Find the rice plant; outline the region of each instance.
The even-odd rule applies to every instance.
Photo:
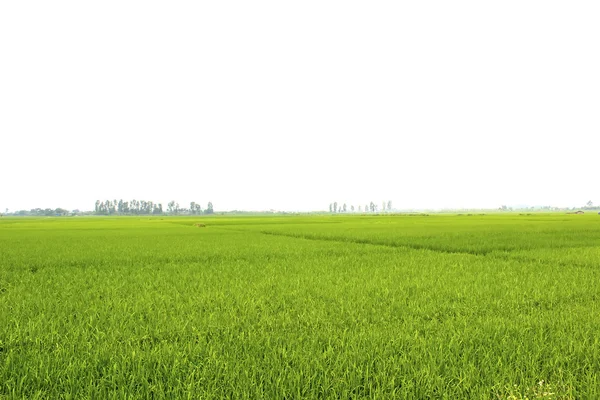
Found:
[[[600,216],[494,214],[482,216],[433,215],[420,217],[380,216],[101,218],[3,218],[0,222],[0,398],[428,398],[533,399],[600,398],[600,304]]]

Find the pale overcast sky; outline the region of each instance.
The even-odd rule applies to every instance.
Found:
[[[496,207],[503,205],[582,205],[589,200],[600,204],[600,2],[594,1],[263,1],[118,1],[2,1],[0,7],[0,211],[40,207],[93,209],[95,199],[139,199],[186,204],[213,201],[216,210],[324,210],[333,201],[357,205],[391,199],[397,208]]]

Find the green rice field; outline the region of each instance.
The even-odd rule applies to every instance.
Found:
[[[352,215],[236,217],[144,217],[0,218],[0,399],[306,399],[394,398],[403,399],[600,399],[600,215],[590,214],[497,214],[481,215]]]

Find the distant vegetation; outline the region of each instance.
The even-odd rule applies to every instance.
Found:
[[[156,215],[167,214],[185,214],[189,215],[214,214],[214,208],[212,202],[209,201],[204,211],[198,202],[191,201],[189,208],[181,207],[174,199],[167,204],[167,209],[163,210],[163,204],[150,201],[142,200],[133,200],[129,201],[119,200],[107,200],[103,201],[97,200],[94,209],[94,214],[99,215],[148,215],[152,214]]]
[[[383,201],[380,209],[377,204],[371,201],[370,203],[364,205],[364,209],[361,204],[356,207],[353,205],[348,205],[345,203],[339,205],[337,201],[329,204],[329,213],[356,213],[354,212],[362,213],[375,213],[380,211],[383,212],[389,212],[393,211],[392,205],[392,201],[390,200],[388,201]]]
[[[11,212],[7,209],[0,215],[15,216],[62,216],[87,215],[206,215],[215,213],[213,203],[209,202],[204,210],[198,202],[190,202],[189,207],[182,206],[177,202],[173,200],[167,203],[167,207],[165,210],[162,203],[143,200],[133,200],[128,201],[122,200],[96,200],[93,211],[68,210],[64,208],[48,209],[37,208],[29,210],[20,210]],[[420,211],[416,209],[400,210],[393,208],[391,200],[382,202],[380,206],[372,201],[364,205],[349,205],[345,203],[333,202],[329,204],[329,213],[340,214],[361,213],[366,214],[408,212]],[[588,201],[583,207],[555,207],[549,206],[527,207],[511,207],[504,205],[500,206],[496,211],[505,212],[537,211],[547,212],[600,211],[600,206],[594,205],[592,201]],[[296,212],[276,211],[277,210],[261,211],[233,210],[219,213],[224,214],[253,214],[257,215],[264,214],[296,214]],[[440,212],[460,212],[494,211],[493,210],[476,209],[445,209]]]
[[[63,216],[72,214],[74,212],[79,213],[79,210],[71,211],[61,208],[52,209],[48,208],[44,209],[38,208],[28,210],[20,210],[10,214],[6,210],[5,214],[9,215],[22,216]]]
[[[39,208],[28,210],[21,210],[10,213],[6,210],[4,215],[21,216],[61,216],[84,215],[186,215],[214,214],[214,208],[212,202],[208,202],[207,207],[203,210],[199,203],[191,202],[188,208],[180,207],[179,203],[172,201],[167,204],[167,208],[165,211],[162,204],[149,201],[135,199],[130,201],[118,200],[107,200],[103,201],[97,200],[93,211],[68,210],[63,208],[50,209],[50,208],[43,209]]]
[[[94,213],[97,215],[158,215],[165,214],[162,203],[155,203],[151,201],[139,200],[133,200],[129,201],[119,200],[107,200],[103,201],[97,200],[95,204]],[[213,203],[209,201],[206,209],[202,210],[200,204],[195,202],[191,202],[188,208],[182,207],[175,201],[170,201],[167,205],[166,213],[171,214],[186,214],[191,215],[210,214],[214,213]]]

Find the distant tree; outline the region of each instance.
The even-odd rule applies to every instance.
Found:
[[[371,201],[369,207],[371,212],[375,212],[376,208],[375,204]]]
[[[347,211],[347,207],[346,203],[344,203],[342,209],[344,213]]]
[[[355,210],[355,208],[352,204],[351,206],[351,211],[354,212]]]
[[[191,202],[190,203],[190,212],[191,214],[195,214],[196,210],[196,206],[195,208],[196,203],[193,201]]]
[[[206,214],[213,214],[214,212],[214,210],[212,202],[208,202],[207,207],[205,211]]]
[[[387,204],[387,209],[388,211],[392,210],[392,202],[390,199]]]
[[[329,212],[332,213],[333,211],[333,205],[331,202],[329,205]]]
[[[334,201],[333,206],[334,213],[337,213],[338,208],[338,204],[339,203],[335,202]]]
[[[384,200],[382,203],[382,212],[385,212],[386,210],[386,203]]]
[[[358,207],[358,212],[362,212],[362,207],[360,204]]]
[[[586,203],[586,207],[591,208],[593,207],[593,203],[591,200]]]
[[[168,204],[168,211],[169,213],[173,213],[175,209],[175,201],[170,201]]]

